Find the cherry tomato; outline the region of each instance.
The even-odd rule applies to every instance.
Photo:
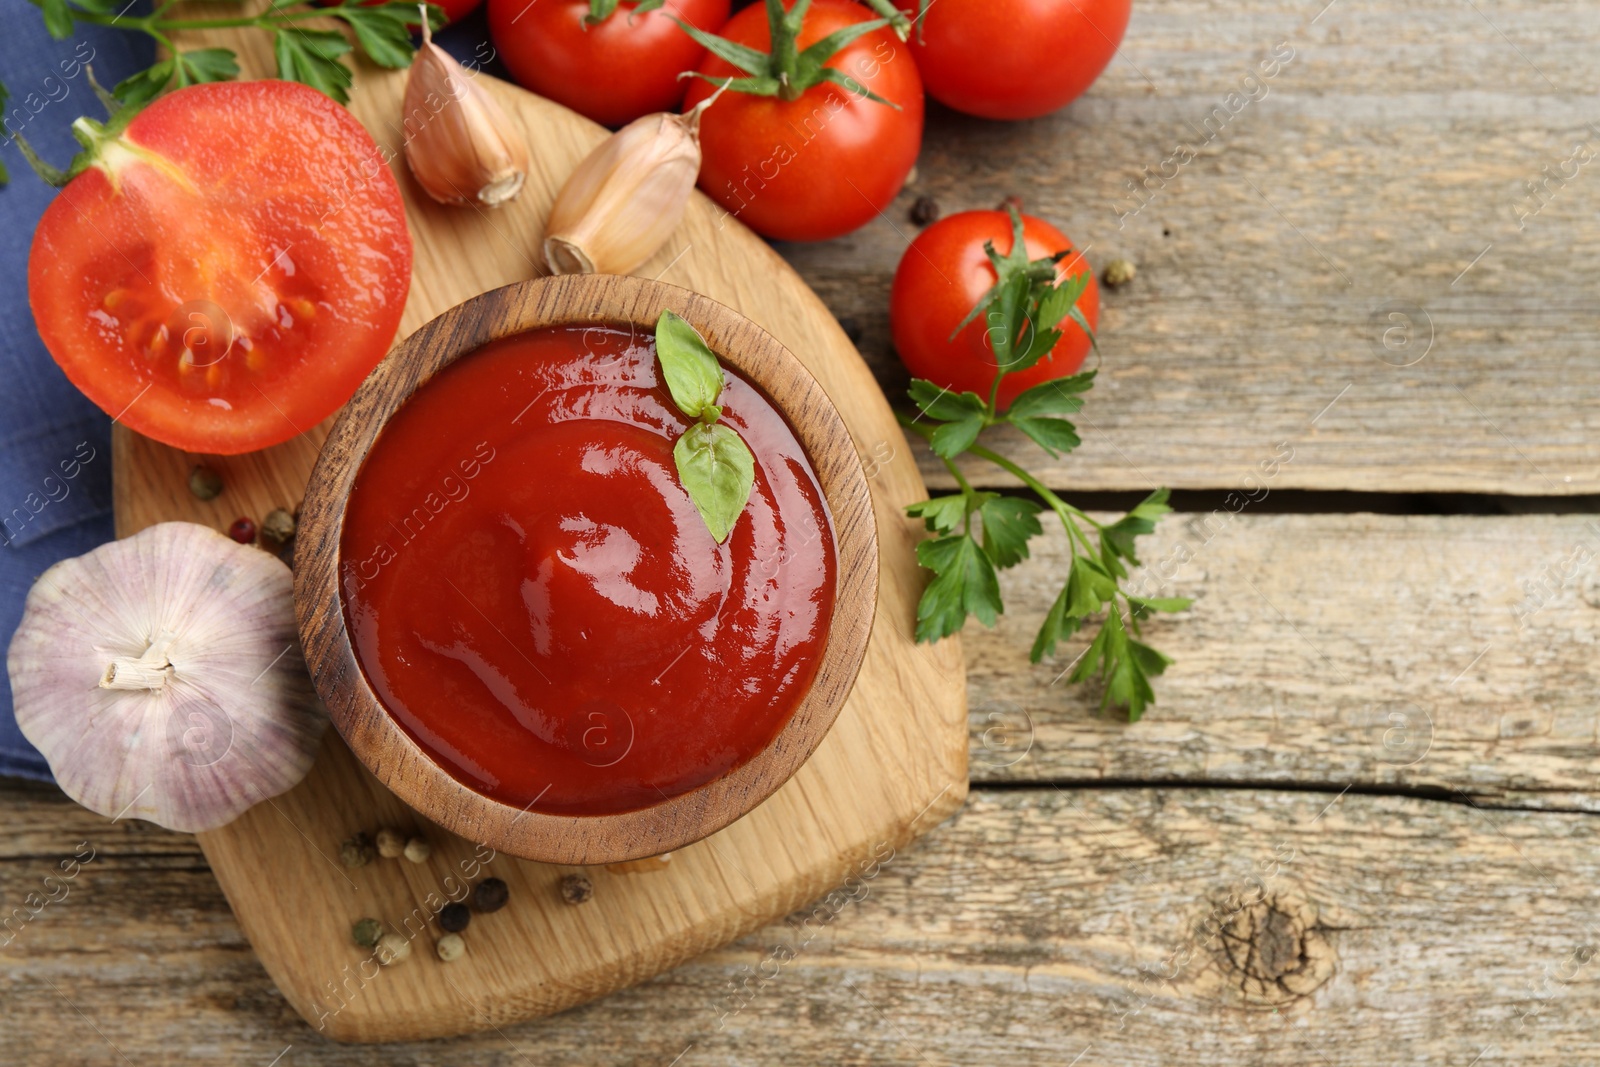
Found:
[[[953,109],[996,120],[1032,118],[1058,110],[1082,94],[1108,65],[1125,33],[1132,0],[935,0],[927,9],[922,25],[911,32],[911,45],[928,94]],[[919,0],[895,0],[908,14],[915,15]]]
[[[662,7],[639,15],[632,0],[626,0],[598,25],[584,22],[591,10],[588,0],[487,0],[491,40],[517,83],[607,126],[619,126],[650,113],[678,110],[688,85],[678,75],[697,68],[706,52],[673,21],[676,17],[711,34],[717,32],[728,19],[731,0],[670,0]]]
[[[700,127],[703,154],[700,188],[753,229],[772,238],[822,241],[855,230],[884,209],[900,191],[921,147],[924,107],[921,79],[906,47],[888,28],[877,29],[845,45],[826,63],[896,105],[891,107],[827,82],[816,85],[793,101],[728,91],[704,113]],[[807,12],[796,44],[801,50],[838,30],[874,18],[869,10],[849,0],[816,0]],[[736,14],[722,30],[722,37],[764,52],[771,44],[765,5],[756,4]],[[718,81],[744,74],[720,58],[709,55],[699,71]],[[684,107],[691,108],[716,89],[702,78],[690,88]]]
[[[447,23],[455,23],[477,9],[483,0],[431,0],[442,8]]]
[[[1010,252],[1013,244],[1011,216],[1001,211],[968,211],[944,218],[923,231],[906,250],[896,271],[891,290],[891,330],[900,358],[913,375],[956,392],[969,391],[987,399],[998,365],[987,338],[985,316],[980,315],[951,340],[952,332],[996,281],[996,273],[982,246],[989,240],[1002,255]],[[1068,319],[1061,325],[1062,336],[1052,350],[1033,367],[1007,375],[998,394],[1002,410],[1026,388],[1078,372],[1091,346],[1087,335]],[[1073,247],[1068,237],[1046,222],[1024,214],[1024,241],[1030,260],[1049,256]],[[1098,324],[1099,287],[1092,276],[1077,304],[1092,327]],[[1091,269],[1080,254],[1074,253],[1058,263],[1057,276],[1062,279]]]
[[[100,145],[97,163],[72,180],[48,207],[36,231],[29,260],[29,299],[40,335],[67,377],[102,409],[142,434],[190,452],[235,454],[274,445],[314,426],[333,413],[384,355],[399,325],[410,281],[412,248],[397,184],[370,136],[347,110],[307,85],[275,80],[202,84],[177,90],[147,106],[120,135]]]

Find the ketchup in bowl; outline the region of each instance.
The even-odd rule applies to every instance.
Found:
[[[690,424],[666,391],[648,330],[624,327],[546,327],[489,344],[445,367],[392,416],[365,459],[349,498],[341,536],[339,575],[351,644],[373,690],[390,715],[431,758],[469,788],[506,804],[550,814],[597,815],[637,810],[682,794],[736,769],[772,743],[807,693],[821,661],[834,604],[837,548],[823,493],[803,449],[784,417],[756,387],[729,370],[718,405],[755,456],[755,486],[727,541],[718,545],[678,479],[672,445]]]

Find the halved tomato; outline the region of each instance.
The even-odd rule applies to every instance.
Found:
[[[29,299],[43,342],[72,382],[108,414],[141,433],[187,451],[232,454],[268,447],[313,427],[340,407],[388,349],[399,324],[410,282],[412,249],[398,187],[373,139],[349,112],[315,89],[282,80],[194,85],[159,98],[117,133],[89,128],[93,163],[63,188],[37,227],[29,256]]]

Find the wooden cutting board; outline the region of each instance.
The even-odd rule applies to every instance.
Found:
[[[661,863],[644,862],[632,870],[590,869],[595,897],[576,907],[561,901],[558,879],[570,870],[498,856],[426,824],[367,774],[331,729],[315,767],[299,787],[198,838],[245,932],[286,999],[319,1031],[341,1041],[415,1040],[498,1026],[557,1011],[651,976],[838,889],[856,893],[900,848],[959,808],[966,792],[965,675],[959,643],[915,646],[911,638],[916,601],[923,583],[912,552],[920,531],[900,510],[926,491],[889,408],[863,361],[821,301],[766,244],[697,193],[684,224],[664,249],[637,272],[711,295],[765,327],[802,359],[840,409],[869,476],[880,535],[881,577],[876,626],[856,687],[827,739],[796,777],[748,817]],[[415,269],[401,335],[476,293],[541,274],[542,223],[560,183],[606,131],[558,105],[480,74],[527,136],[534,160],[529,180],[518,200],[495,211],[437,206],[420,191],[401,163],[400,105],[405,74],[361,67],[350,108],[394,155],[416,247]],[[297,505],[327,426],[274,448],[239,457],[198,457],[148,441],[118,426],[114,442],[117,528],[123,537],[156,522],[179,519],[225,528],[233,519]],[[510,884],[510,902],[502,911],[473,918],[465,957],[445,964],[432,951],[438,927],[427,921],[447,894],[446,877],[477,879],[493,875]],[[423,832],[434,845],[428,863],[382,860],[353,870],[338,863],[339,844],[355,832],[386,826]],[[351,923],[368,915],[414,940],[411,958],[380,971],[350,940]],[[234,31],[188,36],[183,47],[223,44],[238,50],[245,76],[266,76],[273,69],[263,39]],[[199,502],[187,490],[187,473],[200,460],[222,473],[227,488],[214,502]],[[707,1027],[715,1027],[721,1006],[707,1005]]]

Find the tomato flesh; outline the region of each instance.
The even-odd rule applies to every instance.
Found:
[[[69,183],[44,213],[29,255],[29,298],[40,335],[67,377],[102,409],[140,433],[187,451],[228,454],[265,448],[311,428],[334,412],[383,356],[397,329],[410,281],[412,250],[398,189],[373,140],[347,111],[317,91],[294,82],[265,81],[191,86],[159,98],[101,151],[100,162]]]
[[[920,31],[912,31],[911,44],[929,96],[963,113],[994,119],[1025,119],[1059,110],[1086,91],[1111,61],[1126,31],[1132,0],[937,0],[929,6]],[[917,0],[897,0],[898,6],[914,17]]]
[[[809,691],[825,645],[835,595],[836,549],[823,495],[803,449],[780,412],[749,382],[730,374],[721,396],[722,421],[739,432],[756,457],[755,489],[725,544],[714,541],[677,476],[672,445],[689,424],[662,385],[653,344],[646,333],[597,326],[546,328],[496,342],[443,369],[392,417],[359,471],[342,528],[340,573],[347,621],[358,660],[385,708],[438,764],[473,790],[519,808],[578,816],[627,811],[659,803],[736,769],[773,741]]]
[[[869,90],[899,106],[897,110],[830,83],[818,84],[793,101],[728,91],[704,113],[701,124],[702,164],[699,186],[730,213],[757,232],[773,238],[808,241],[831,239],[859,228],[885,209],[901,190],[920,150],[924,118],[923,85],[906,47],[885,27],[856,39],[837,52],[827,65],[848,74]],[[848,0],[815,0],[806,16],[796,45],[802,50],[825,36],[874,17],[868,9]],[[761,51],[770,49],[770,29],[764,5],[756,4],[737,13],[723,29],[722,37]],[[709,55],[699,71],[715,81],[744,74],[720,58]],[[688,110],[715,91],[715,86],[698,78],[683,103]]]
[[[1012,222],[1007,211],[971,211],[948,216],[924,230],[910,245],[896,270],[891,291],[891,331],[900,358],[912,374],[956,392],[973,392],[987,400],[998,366],[982,314],[951,339],[952,333],[997,279],[983,246],[988,240],[1004,256],[1013,246]],[[1087,335],[1068,319],[1061,327],[1062,337],[1045,357],[1029,369],[1006,375],[997,398],[1002,409],[1029,387],[1078,372],[1091,346]],[[1065,234],[1042,220],[1024,215],[1024,241],[1030,261],[1075,247]],[[1098,324],[1099,291],[1091,270],[1088,286],[1077,302],[1092,328]],[[1082,255],[1075,252],[1058,263],[1057,276],[1063,279],[1092,269]]]
[[[688,85],[678,75],[696,69],[706,52],[673,21],[677,18],[715,34],[729,18],[730,0],[669,0],[663,7],[638,15],[633,0],[623,1],[609,17],[594,26],[584,22],[591,10],[588,0],[488,0],[488,16],[492,42],[518,84],[607,126],[619,126],[647,114],[678,109]]]

